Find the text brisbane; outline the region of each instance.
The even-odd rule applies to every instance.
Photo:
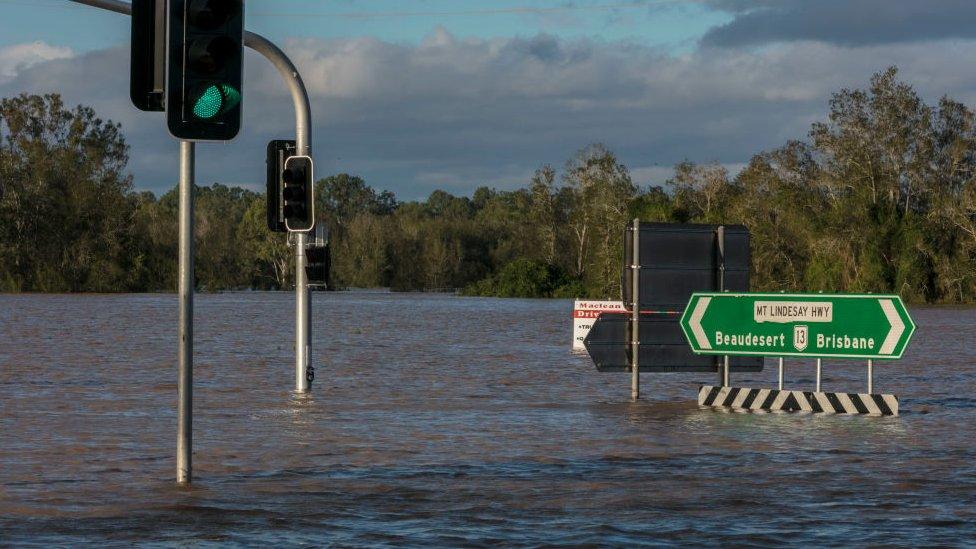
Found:
[[[770,335],[749,333],[739,334],[731,334],[715,331],[714,341],[717,346],[741,346],[766,348],[767,347],[786,348],[787,334]],[[815,344],[817,349],[843,349],[874,350],[876,342],[874,338],[868,337],[851,337],[847,335],[823,334],[816,334]]]

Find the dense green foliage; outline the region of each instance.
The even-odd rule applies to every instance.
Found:
[[[318,182],[316,214],[329,225],[333,243],[333,280],[340,287],[390,287],[396,290],[462,290],[469,295],[618,298],[622,232],[628,220],[747,224],[752,232],[753,285],[755,290],[894,291],[915,302],[970,302],[976,299],[976,116],[964,105],[945,97],[935,106],[927,105],[890,69],[874,76],[867,90],[843,90],[833,95],[827,120],[813,125],[807,142],[795,141],[755,156],[744,170],[732,178],[721,166],[681,163],[666,187],[639,188],[612,152],[595,144],[576,153],[560,172],[547,165],[538,170],[526,188],[505,192],[482,187],[466,198],[435,190],[424,202],[398,202],[392,193],[374,191],[361,178],[341,173]],[[119,126],[99,119],[89,107],[65,108],[58,96],[21,96],[0,101],[0,291],[126,291],[171,290],[176,286],[176,190],[157,198],[150,193],[134,193],[125,169],[128,151]],[[197,279],[201,289],[286,288],[294,273],[285,235],[270,233],[265,226],[264,196],[250,191],[217,185],[198,188],[196,213]]]

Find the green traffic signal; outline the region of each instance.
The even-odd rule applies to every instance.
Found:
[[[224,99],[219,87],[215,85],[211,85],[198,97],[194,105],[193,110],[194,115],[199,118],[207,120],[213,118],[219,114],[223,107]]]
[[[211,120],[232,108],[238,104],[240,100],[240,93],[232,87],[225,85],[212,84],[204,89],[195,102],[192,111],[197,118],[204,120]]]
[[[244,0],[158,0],[166,9],[167,35],[166,100],[167,126],[173,136],[183,140],[198,141],[225,141],[233,139],[240,132],[243,97],[242,72],[244,29]]]

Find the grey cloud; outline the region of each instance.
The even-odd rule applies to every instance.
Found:
[[[735,17],[731,22],[710,29],[701,40],[705,46],[730,47],[763,44],[774,42],[805,40],[820,41],[843,45],[860,45],[976,37],[976,3],[971,0],[713,0],[708,3],[713,7],[733,13]]]
[[[40,40],[32,43],[18,44],[0,48],[0,83],[7,81],[13,77],[22,70],[37,63],[54,59],[70,58],[73,54],[70,48],[52,46]]]
[[[405,199],[423,197],[436,188],[467,194],[482,183],[506,189],[527,184],[529,175],[544,162],[560,166],[571,153],[589,143],[601,140],[618,153],[642,183],[661,183],[667,167],[683,159],[739,164],[755,153],[804,136],[811,122],[824,116],[830,91],[864,84],[872,73],[894,63],[930,100],[947,93],[961,100],[976,99],[976,77],[956,71],[942,60],[949,55],[971,58],[976,52],[976,42],[911,44],[879,47],[845,48],[822,43],[782,44],[757,51],[722,49],[672,56],[641,46],[559,39],[544,35],[525,39],[460,40],[440,30],[418,45],[393,44],[373,39],[291,41],[283,44],[305,77],[312,99],[317,175],[346,171],[363,175],[373,186],[392,189]],[[122,122],[132,148],[131,166],[137,186],[163,192],[175,183],[177,150],[160,113],[141,113],[129,105],[127,48],[117,48],[23,68],[12,81],[0,85],[0,96],[58,91],[70,102],[94,105],[101,116]],[[263,187],[265,142],[293,135],[294,113],[279,75],[262,59],[251,53],[247,58],[243,135],[230,144],[202,144],[198,150],[198,180],[203,184],[215,182]]]

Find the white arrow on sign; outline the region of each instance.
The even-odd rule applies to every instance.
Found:
[[[701,324],[701,321],[711,300],[711,297],[701,297],[697,304],[689,321],[689,325],[701,349],[711,349],[711,346]]]
[[[890,330],[879,350],[879,354],[893,354],[901,336],[905,329],[905,324],[901,319],[891,299],[882,299],[878,301],[884,313],[891,326]]]

